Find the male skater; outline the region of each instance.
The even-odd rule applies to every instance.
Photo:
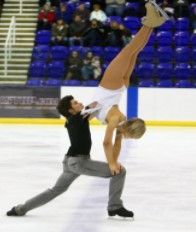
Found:
[[[122,165],[118,163],[118,166],[121,172],[112,174],[107,163],[96,161],[91,160],[90,154],[91,146],[91,135],[90,131],[88,118],[83,118],[81,111],[84,107],[81,103],[77,102],[72,96],[64,96],[59,102],[57,108],[60,114],[64,116],[67,120],[65,126],[67,128],[70,141],[71,145],[68,150],[63,161],[63,172],[58,179],[55,185],[51,188],[28,200],[24,204],[20,204],[14,207],[9,211],[7,212],[7,216],[23,216],[29,211],[36,208],[41,206],[47,203],[67,190],[73,181],[78,177],[83,174],[84,175],[100,177],[106,178],[110,178],[108,208],[107,206],[109,216],[113,216],[117,215],[123,217],[133,218],[134,213],[125,209],[122,202],[121,197],[124,185],[126,173],[125,169]]]

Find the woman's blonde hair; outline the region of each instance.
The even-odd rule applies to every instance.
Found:
[[[130,136],[132,138],[138,139],[142,137],[146,130],[146,128],[144,120],[143,120],[139,118],[133,118],[131,119],[126,121],[123,126],[125,126],[126,130],[126,131]]]

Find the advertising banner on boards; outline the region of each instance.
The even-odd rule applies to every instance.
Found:
[[[18,86],[13,87],[9,86],[9,87],[3,86],[5,87],[0,87],[0,117],[3,118],[60,118],[58,111],[56,109],[60,96],[60,88],[52,87],[41,88],[33,87],[22,87]]]

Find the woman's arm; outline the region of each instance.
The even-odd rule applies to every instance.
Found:
[[[117,164],[118,161],[118,159],[121,149],[122,134],[119,130],[118,130],[116,130],[116,134],[113,150],[113,154],[114,160]]]
[[[107,161],[108,161],[108,164],[111,171],[112,175],[119,174],[120,172],[120,166],[118,165],[117,164],[115,156],[114,156],[114,146],[112,142],[113,135],[115,130],[118,123],[118,118],[116,117],[112,117],[114,118],[111,118],[107,126],[104,139],[103,145]],[[115,152],[115,153],[119,153],[117,152]]]

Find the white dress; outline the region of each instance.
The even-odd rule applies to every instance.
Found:
[[[89,109],[84,109],[81,114],[90,113],[88,114],[95,113],[96,118],[101,122],[105,124],[107,123],[106,120],[107,115],[109,111],[114,105],[118,105],[122,96],[123,93],[126,89],[126,87],[124,86],[119,89],[113,90],[107,89],[101,86],[98,86],[95,91],[92,101],[94,101],[98,102],[98,103],[95,108]]]

